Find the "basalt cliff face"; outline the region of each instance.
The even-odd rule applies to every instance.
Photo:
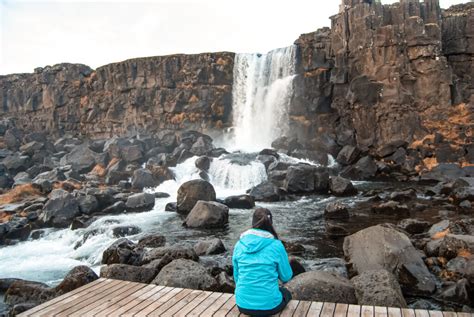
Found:
[[[101,67],[94,71],[85,65],[73,64],[61,64],[50,67],[36,69],[34,74],[17,74],[0,77],[0,100],[2,116],[13,118],[17,127],[32,131],[47,131],[53,134],[72,133],[94,138],[108,137],[114,135],[136,134],[142,132],[153,133],[164,129],[179,130],[183,129],[207,130],[222,127],[230,121],[234,54],[225,52],[194,55],[177,55],[134,59]]]
[[[332,29],[324,28],[312,33],[302,35],[295,43],[299,46],[301,73],[296,80],[296,91],[292,105],[291,123],[301,139],[312,140],[314,148],[329,145],[327,140],[335,139],[339,146],[353,145],[376,156],[383,157],[403,145],[419,150],[415,145],[429,145],[437,132],[441,147],[452,147],[451,161],[463,161],[472,140],[472,108],[474,101],[474,3],[455,6],[442,12],[437,1],[404,1],[391,5],[383,5],[378,2],[362,0],[344,0],[337,15],[331,17]],[[440,155],[438,161],[446,160],[446,155]]]
[[[472,107],[474,100],[474,3],[469,3],[441,10],[437,0],[404,0],[394,5],[382,5],[379,1],[359,0],[343,0],[338,14],[331,18],[333,27],[302,35],[296,42],[298,49],[298,74],[294,81],[294,92],[290,108],[290,129],[308,148],[327,151],[335,155],[345,145],[357,146],[361,150],[379,158],[389,155],[401,147],[416,152],[416,160],[422,161],[428,158],[441,162],[472,162]],[[0,116],[14,119],[17,127],[34,131],[47,131],[52,134],[73,133],[95,138],[169,130],[194,129],[205,133],[232,125],[232,94],[234,59],[234,53],[208,53],[196,55],[177,55],[134,59],[101,67],[95,70],[83,65],[64,64],[38,69],[32,74],[17,74],[0,77]],[[431,146],[435,141],[439,144],[436,149]]]

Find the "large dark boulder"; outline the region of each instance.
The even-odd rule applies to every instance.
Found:
[[[69,153],[65,155],[61,158],[60,163],[63,166],[67,165],[71,165],[74,171],[82,174],[90,172],[95,165],[96,165],[96,161],[99,155],[93,151],[85,144],[84,145],[80,145],[76,147]]]
[[[97,211],[98,211],[99,204],[95,196],[91,195],[81,195],[83,196],[79,196],[76,198],[79,205],[79,208],[82,214],[91,214]]]
[[[61,283],[54,288],[58,296],[59,295],[64,294],[71,291],[75,289],[83,286],[98,279],[97,275],[92,269],[87,266],[82,265],[73,268],[66,276]]]
[[[152,172],[150,170],[141,168],[143,169],[138,169],[134,171],[132,178],[132,188],[136,189],[141,190],[144,188],[157,187],[158,183],[153,176]]]
[[[200,156],[195,162],[195,166],[199,169],[204,171],[208,171],[210,167],[211,161],[211,160],[209,157],[205,156]]]
[[[152,210],[155,204],[155,196],[154,194],[146,193],[138,193],[132,195],[128,197],[126,204],[126,208],[128,212],[137,212]]]
[[[175,244],[175,245],[164,247],[158,247],[151,249],[145,251],[142,255],[141,260],[141,264],[146,264],[161,259],[162,264],[166,262],[163,266],[169,263],[174,260],[179,259],[186,259],[194,261],[198,261],[199,257],[191,246],[187,245]]]
[[[358,160],[354,165],[348,166],[341,172],[341,176],[346,177],[351,179],[364,180],[370,179],[375,177],[378,169],[377,165],[373,159],[373,158],[369,156],[365,156]]]
[[[141,266],[135,266],[124,264],[110,264],[112,265],[103,266],[100,271],[100,276],[104,278],[116,279],[121,280],[142,283],[150,283],[156,275],[156,271],[154,269]]]
[[[281,200],[281,197],[279,189],[273,184],[272,183],[267,181],[260,184],[252,188],[249,193],[250,196],[254,197],[255,201],[273,202]]]
[[[195,205],[188,215],[185,221],[185,226],[192,228],[222,228],[226,226],[228,222],[229,209],[226,205],[215,202],[201,201],[200,199]]]
[[[73,195],[66,191],[61,189],[56,189],[51,192],[50,198],[44,206],[41,216],[41,220],[50,225],[56,227],[66,227],[70,225],[72,221],[76,216],[80,215],[79,205],[76,199]]]
[[[6,292],[4,296],[4,300],[7,305],[13,306],[17,304],[28,303],[34,303],[35,306],[45,302],[51,299],[56,296],[56,292],[45,284],[37,282],[27,281],[23,280],[19,280],[12,283]]]
[[[350,145],[345,145],[342,149],[337,156],[336,161],[341,164],[344,165],[349,165],[355,162],[359,156],[360,155],[360,151],[355,147]]]
[[[217,282],[214,277],[212,277],[202,265],[194,261],[182,259],[177,259],[162,268],[160,272],[152,282],[154,284],[172,287],[188,288],[193,289],[211,291],[217,289]]]
[[[331,193],[336,196],[349,196],[357,194],[357,190],[353,185],[350,180],[344,178],[339,176],[334,176],[336,177],[331,177],[329,181],[329,188]]]
[[[337,302],[351,304],[356,304],[357,300],[355,294],[354,288],[348,279],[325,272],[319,271],[314,271],[310,272],[306,272],[298,275],[288,282],[285,286],[291,293],[294,300],[320,301],[323,302]]]
[[[156,248],[164,246],[166,242],[166,238],[162,235],[158,234],[149,234],[139,239],[138,246],[138,247],[145,248],[145,247],[152,248]]]
[[[144,154],[143,156],[143,151],[141,146],[137,144],[133,145],[127,145],[122,147],[121,150],[121,158],[128,163],[137,162],[139,162],[143,160]]]
[[[200,241],[194,245],[194,250],[198,256],[205,255],[211,255],[225,253],[226,249],[223,243],[220,239],[216,238],[213,239]]]
[[[349,212],[347,206],[339,202],[331,202],[326,205],[324,213],[324,217],[327,219],[345,219],[349,218]]]
[[[209,137],[205,136],[203,137],[199,137],[193,145],[189,151],[193,154],[199,156],[205,155],[211,152],[213,148],[212,141],[213,140]]]
[[[255,207],[255,201],[253,197],[249,195],[238,195],[236,196],[230,196],[225,198],[223,203],[230,208],[245,209],[251,209]]]
[[[315,181],[314,176],[314,167],[307,165],[301,164],[299,165],[290,166],[287,171],[286,178],[284,182],[284,186],[285,190],[289,193],[309,193],[314,191],[314,185]]]
[[[106,249],[103,253],[101,264],[128,264],[133,265],[137,263],[141,257],[141,253],[136,249],[136,244],[129,240],[125,238],[121,238],[116,241]]]
[[[405,294],[420,295],[428,295],[433,293],[436,287],[436,281],[427,268],[421,256],[419,251],[415,249],[410,240],[406,235],[392,228],[379,225],[367,228],[345,238],[343,246],[344,253],[353,273],[357,274],[361,274],[367,271],[384,269],[394,274],[400,283]]]
[[[213,187],[209,182],[203,180],[197,179],[199,180],[192,180],[182,184],[178,190],[177,197],[177,209],[178,213],[185,214],[189,213],[195,205],[199,200],[206,201],[216,201],[216,195],[215,191]]]
[[[19,153],[15,153],[13,154],[8,156],[3,159],[2,162],[3,166],[13,175],[15,175],[20,172],[25,171],[33,165],[29,156],[21,155],[17,154]]]
[[[351,281],[355,289],[357,299],[359,305],[381,306],[398,307],[406,308],[407,304],[404,298],[399,284],[395,276],[391,273],[383,269],[381,270],[376,270],[366,271],[359,275],[351,279]]]

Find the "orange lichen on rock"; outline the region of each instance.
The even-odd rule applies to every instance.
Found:
[[[20,185],[13,188],[13,189],[2,195],[0,195],[0,204],[6,204],[18,202],[30,197],[32,198],[37,197],[41,195],[40,189],[37,187],[31,184],[23,184],[25,185]]]
[[[458,256],[461,257],[468,258],[472,255],[470,251],[466,249],[462,249],[458,251]]]
[[[190,103],[195,103],[199,102],[199,98],[195,95],[193,94],[188,101]]]
[[[186,115],[183,111],[182,113],[176,114],[175,115],[171,117],[170,122],[177,125],[183,123],[184,119],[185,120]]]
[[[113,157],[110,161],[107,167],[108,170],[110,168],[117,163],[120,159],[116,157]]]
[[[432,236],[431,238],[434,240],[442,239],[443,238],[450,233],[450,229],[449,228],[445,230],[437,233]]]
[[[8,214],[4,212],[0,212],[0,223],[4,223],[9,221],[13,215]]]
[[[100,177],[104,177],[105,176],[107,172],[106,168],[102,165],[101,164],[97,164],[92,170],[90,173],[93,175],[96,175]]]

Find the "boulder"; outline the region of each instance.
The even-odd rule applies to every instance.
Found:
[[[415,249],[407,236],[392,228],[379,225],[367,228],[345,238],[343,246],[344,253],[353,272],[357,274],[361,274],[367,271],[384,269],[395,275],[402,287],[404,294],[417,295],[428,295],[433,293],[436,287],[436,281],[427,268],[419,252]]]
[[[234,294],[235,290],[235,283],[232,277],[230,276],[225,272],[222,272],[216,277],[218,286],[217,289],[218,292]]]
[[[398,203],[400,202],[394,201],[387,201],[389,202],[384,202],[377,205],[372,206],[371,210],[373,213],[384,214],[394,216],[405,217],[409,217],[410,215],[409,209],[407,205],[403,204]]]
[[[4,296],[4,300],[7,305],[13,306],[17,304],[28,303],[34,303],[35,306],[45,302],[55,297],[56,293],[53,289],[49,288],[46,284],[36,282],[21,280],[19,280],[12,283],[6,292]]]
[[[347,206],[339,202],[331,202],[326,205],[324,213],[324,217],[328,219],[345,219],[349,218],[349,212]]]
[[[211,160],[209,157],[205,156],[200,156],[195,162],[195,166],[199,169],[204,171],[208,171],[210,167],[211,161]]]
[[[68,273],[61,283],[54,288],[57,295],[61,295],[83,286],[98,279],[99,278],[93,270],[87,266],[82,265],[72,268]]]
[[[135,266],[124,264],[110,264],[112,265],[103,266],[100,271],[100,276],[103,278],[107,278],[128,281],[140,283],[150,283],[154,279],[156,275],[156,271],[154,269],[141,266]]]
[[[323,194],[327,194],[329,190],[329,175],[328,171],[324,170],[316,170],[314,174],[314,190],[316,193]]]
[[[398,223],[398,227],[410,234],[420,234],[426,231],[430,228],[431,224],[429,222],[417,219],[407,218],[409,219],[404,219]]]
[[[255,201],[253,197],[249,195],[240,195],[236,196],[230,196],[224,199],[224,203],[227,207],[231,208],[242,209],[251,209],[255,207]]]
[[[124,160],[129,163],[134,162],[138,162],[142,160],[143,160],[144,155],[143,154],[142,147],[139,145],[128,145],[121,148],[121,158]]]
[[[378,169],[377,165],[373,159],[373,158],[369,156],[365,156],[358,160],[354,165],[348,166],[341,172],[341,176],[346,177],[351,179],[366,180],[371,179],[375,177]]]
[[[82,195],[84,196],[79,196],[76,198],[80,209],[81,213],[86,214],[91,214],[97,211],[99,206],[97,199],[92,195]]]
[[[178,190],[177,197],[177,209],[178,213],[185,214],[189,213],[195,205],[199,200],[204,201],[216,201],[216,195],[215,191],[213,187],[209,182],[202,180],[198,179],[189,181],[182,184]]]
[[[85,145],[80,145],[75,147],[71,152],[65,155],[61,158],[60,163],[63,166],[70,165],[74,171],[83,174],[90,172],[95,165],[97,160],[98,154],[92,151],[88,146],[84,144]]]
[[[128,264],[132,265],[136,264],[141,256],[141,253],[136,250],[136,244],[129,240],[125,238],[121,238],[116,241],[106,249],[103,253],[101,264]]]
[[[200,241],[194,245],[194,250],[198,256],[205,255],[212,255],[224,253],[226,249],[224,245],[220,239],[216,238],[213,239]]]
[[[32,166],[32,162],[28,156],[21,155],[21,156],[17,153],[15,153],[4,158],[2,161],[3,166],[13,175],[15,175],[20,172],[25,171]]]
[[[457,303],[457,304],[470,306],[471,304],[470,293],[471,295],[471,288],[468,279],[461,279],[456,282],[442,289],[439,298],[444,301],[450,303]]]
[[[217,286],[217,282],[207,271],[201,264],[190,260],[178,259],[173,261],[161,269],[160,273],[156,277],[151,283],[171,287],[189,288],[191,289],[211,291],[216,290]]]
[[[349,165],[355,162],[359,156],[360,155],[360,151],[355,147],[350,145],[345,145],[338,154],[336,160],[339,163],[343,165]]]
[[[336,196],[349,196],[357,194],[357,190],[353,185],[350,180],[344,178],[339,176],[335,176],[337,177],[331,177],[329,181],[329,188],[331,193]]]
[[[289,193],[309,193],[314,191],[314,182],[315,184],[314,175],[314,170],[313,166],[300,164],[298,165],[290,166],[287,171],[286,178],[284,182],[284,189]]]
[[[139,239],[138,246],[138,247],[143,248],[147,247],[148,248],[156,248],[164,246],[166,242],[166,238],[162,235],[156,234],[150,234],[148,235],[143,237]]]
[[[146,264],[156,260],[161,259],[166,262],[163,266],[169,263],[174,260],[179,259],[185,259],[195,261],[199,260],[198,256],[192,247],[188,245],[183,245],[177,244],[172,246],[164,247],[160,247],[151,249],[144,252],[141,258],[141,264]]]
[[[212,141],[212,139],[208,137],[199,137],[193,145],[189,151],[194,155],[199,156],[205,155],[209,153],[210,153],[213,148]]]
[[[439,256],[445,257],[448,260],[456,257],[462,252],[468,251],[469,252],[474,252],[474,236],[465,235],[461,235],[447,234],[442,240],[439,246]]]
[[[119,214],[125,212],[127,208],[125,203],[122,201],[118,201],[100,211],[100,214],[107,214],[105,215],[112,214]]]
[[[253,197],[254,197],[255,201],[259,201],[270,202],[280,201],[281,199],[280,193],[277,187],[270,182],[267,181],[260,184],[254,187],[249,191],[249,195]]]
[[[132,195],[128,197],[126,204],[126,208],[128,212],[137,212],[152,210],[155,204],[155,195],[150,193],[138,193]]]
[[[229,212],[229,208],[225,205],[215,202],[211,202],[199,200],[195,205],[188,215],[185,221],[185,226],[192,228],[221,228],[227,225],[228,221]]]
[[[147,169],[142,168],[134,171],[132,178],[132,188],[139,190],[141,190],[145,188],[149,188],[156,187],[159,183],[155,180],[151,171]]]
[[[291,292],[293,299],[298,300],[329,302],[335,302],[351,304],[356,304],[357,300],[355,294],[354,288],[348,279],[325,272],[319,271],[300,273],[284,286]]]
[[[135,235],[141,232],[141,230],[139,227],[135,226],[119,226],[114,228],[113,227],[112,232],[113,236],[117,238],[133,235]]]
[[[41,220],[50,225],[54,227],[65,227],[69,226],[74,218],[80,214],[79,205],[76,199],[73,195],[66,191],[61,189],[56,189],[51,192],[50,198],[44,206],[41,216]]]
[[[402,294],[400,286],[395,276],[391,273],[382,269],[380,270],[372,270],[366,271],[359,275],[351,279],[352,284],[353,284],[358,302],[359,305],[382,306],[407,308],[407,304]]]

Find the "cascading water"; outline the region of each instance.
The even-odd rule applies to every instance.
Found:
[[[236,54],[234,64],[233,103],[233,122],[234,128],[232,142],[229,148],[241,150],[249,152],[258,151],[264,148],[270,147],[272,141],[278,137],[287,134],[289,122],[289,106],[293,91],[293,80],[296,70],[296,45],[285,48],[277,49],[264,54]]]

